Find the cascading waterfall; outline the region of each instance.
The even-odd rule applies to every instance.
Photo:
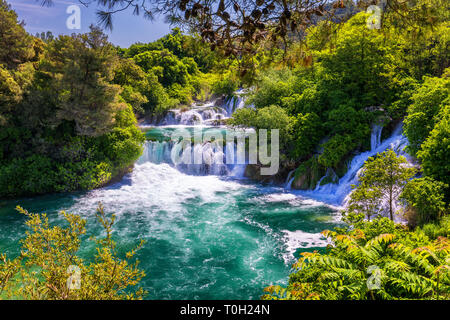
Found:
[[[168,138],[173,130],[181,127],[188,130],[195,128],[225,128],[220,126],[223,120],[229,119],[236,110],[245,107],[245,101],[243,95],[246,92],[242,89],[235,92],[234,95],[223,101],[218,99],[201,105],[195,105],[187,110],[179,109],[175,109],[169,110],[164,118],[156,124],[152,124],[142,125],[143,129],[147,127],[154,132],[158,131],[157,137],[153,137],[153,141],[147,141],[145,145],[143,154],[138,161],[139,165],[146,162],[151,162],[156,164],[165,163],[172,165],[184,173],[192,175],[211,175],[228,176],[238,178],[243,178],[246,166],[246,163],[238,163],[237,158],[237,144],[228,142],[224,147],[214,142],[190,143],[189,146],[176,144],[172,141],[160,141],[164,138]],[[227,153],[232,149],[234,156],[232,163],[226,163]],[[185,160],[180,163],[174,163],[173,158],[179,158]],[[201,159],[200,164],[195,163],[193,159]]]
[[[375,124],[372,128],[371,139],[371,150],[375,150],[381,143],[381,137],[383,126]]]
[[[234,143],[219,148],[214,142],[208,142],[193,144],[182,152],[176,148],[174,142],[160,141],[148,141],[145,146],[144,155],[139,159],[139,163],[150,162],[158,164],[165,163],[172,165],[184,173],[192,175],[210,175],[229,176],[243,179],[246,165],[247,164],[226,164],[227,152],[232,148],[236,159],[236,144]],[[402,124],[400,123],[394,130],[392,134],[388,139],[381,141],[383,126],[376,124],[372,126],[371,139],[371,150],[356,155],[349,164],[347,173],[336,183],[320,184],[326,176],[322,177],[314,190],[300,191],[295,192],[308,197],[334,205],[343,205],[352,188],[358,181],[358,174],[365,161],[370,157],[389,148],[393,149],[396,153],[410,158],[403,150],[408,143],[407,139],[402,133]],[[175,109],[170,111],[157,127],[164,128],[183,126],[187,128],[200,127],[206,128],[220,126],[220,120],[228,119],[236,110],[245,107],[245,102],[242,89],[218,106],[216,100],[202,105],[196,105],[188,110]],[[289,173],[284,185],[285,189],[290,190],[294,179],[294,170]],[[190,164],[174,164],[172,159],[177,152],[180,159],[191,159]],[[193,158],[202,159],[201,164],[194,164]]]
[[[178,144],[171,141],[147,141],[144,146],[143,154],[138,161],[138,165],[147,162],[158,164],[164,163],[172,165],[182,172],[191,175],[209,175],[228,176],[241,179],[244,178],[246,164],[238,163],[237,158],[238,149],[236,143],[228,142],[223,148],[219,143],[211,142],[191,144],[183,148],[183,144]],[[229,165],[227,162],[227,151],[232,149],[234,158]],[[201,160],[199,164],[194,162],[195,158]],[[176,158],[181,160],[177,163],[173,163]]]
[[[189,110],[173,109],[169,110],[164,118],[157,123],[153,124],[154,125],[162,126],[163,125],[167,126],[174,125],[219,125],[224,120],[229,119],[235,110],[245,107],[245,101],[242,95],[245,90],[237,90],[235,94],[227,99],[223,103],[220,99],[200,105],[194,105]]]
[[[391,136],[387,139],[381,142],[382,126],[376,125],[373,126],[371,136],[371,150],[359,154],[354,157],[348,166],[348,172],[341,178],[337,184],[330,183],[321,186],[319,182],[314,190],[300,191],[301,194],[315,199],[339,206],[345,204],[346,198],[350,193],[352,189],[352,185],[356,185],[358,182],[358,174],[367,159],[390,148],[399,155],[404,155],[409,161],[410,159],[404,150],[408,143],[407,138],[402,133],[402,123],[400,123],[394,130]]]

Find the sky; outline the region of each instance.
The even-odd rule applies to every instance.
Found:
[[[95,13],[97,9],[95,2],[87,7],[75,0],[53,0],[54,5],[50,7],[42,7],[40,1],[32,0],[6,0],[18,14],[19,21],[25,21],[25,28],[30,34],[34,35],[38,32],[44,32],[51,31],[54,35],[78,33],[84,33],[89,31],[89,26],[98,22]],[[127,11],[114,14],[113,19],[113,31],[105,31],[109,38],[109,41],[116,45],[123,47],[128,47],[132,44],[138,42],[150,42],[158,39],[170,32],[170,25],[165,23],[163,17],[156,17],[153,22],[145,19],[141,16],[134,16],[131,9]],[[78,5],[80,9],[80,29],[68,29],[66,22],[72,13],[66,13],[67,8],[72,5]]]

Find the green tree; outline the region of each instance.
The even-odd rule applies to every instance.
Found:
[[[440,114],[441,119],[434,127],[429,136],[422,145],[417,154],[418,159],[420,160],[425,174],[436,180],[441,181],[450,186],[450,165],[449,161],[450,157],[450,106],[446,106]],[[447,198],[448,196],[448,190],[447,192]]]
[[[401,156],[397,156],[393,150],[390,149],[374,157],[370,157],[365,163],[359,176],[360,183],[356,188],[356,193],[353,199],[350,194],[352,204],[361,203],[367,200],[363,197],[360,197],[361,194],[370,194],[377,197],[379,206],[383,205],[383,199],[386,199],[389,207],[389,215],[391,220],[393,220],[394,208],[394,203],[402,191],[408,180],[414,176],[416,172],[415,168],[408,167],[408,163],[405,157]]]
[[[450,103],[450,78],[442,77],[444,78],[435,78],[426,77],[424,82],[422,85],[412,97],[412,103],[408,108],[408,114],[405,120],[405,135],[408,137],[409,143],[408,149],[412,155],[416,155],[420,148],[421,144],[425,141],[436,124],[442,117],[440,116],[440,112],[444,107]]]
[[[15,105],[21,100],[22,96],[22,89],[8,70],[6,69],[0,64],[0,125],[6,125],[11,112]]]
[[[294,141],[293,139],[294,146],[292,152],[293,158],[301,158],[310,155],[314,150],[322,135],[321,134],[322,128],[319,117],[315,112],[303,114],[299,113],[296,118],[296,122],[293,128]]]
[[[268,130],[269,136],[272,129],[279,129],[279,134],[280,148],[286,147],[288,142],[292,139],[292,131],[297,119],[293,117],[289,116],[285,109],[274,105],[273,106],[265,107],[258,109],[244,108],[236,110],[233,114],[233,117],[229,120],[228,124],[233,126],[252,127],[257,130],[264,129]]]
[[[10,5],[5,0],[0,0],[0,65],[2,64],[9,69],[15,69],[20,64],[29,60],[34,56],[33,45],[33,38],[25,31],[23,22],[19,22],[17,18],[17,14],[12,10]]]
[[[49,44],[45,55],[45,59],[38,70],[49,75],[51,80],[49,84],[54,91],[59,93],[57,102],[56,121],[66,120],[74,122],[78,134],[89,136],[98,136],[110,131],[114,123],[114,114],[125,106],[119,102],[119,95],[122,89],[117,85],[111,84],[118,61],[118,58],[112,45],[107,41],[107,37],[97,27],[91,27],[91,32],[87,34],[67,36],[61,36]]]
[[[428,222],[439,220],[448,210],[445,200],[445,190],[449,186],[441,182],[435,180],[429,177],[424,177],[411,180],[406,185],[400,197],[405,202],[408,207],[407,210],[412,211],[413,214],[417,216],[417,222],[420,226]]]
[[[118,66],[115,70],[113,82],[121,86],[122,90],[121,95],[127,103],[131,104],[136,114],[145,114],[142,105],[149,101],[145,95],[150,90],[148,80],[146,77],[146,73],[138,66],[135,63],[132,59],[124,59],[120,59]]]
[[[137,55],[134,58],[137,64],[147,72],[154,70],[155,74],[159,76],[159,81],[165,86],[169,86],[177,83],[183,85],[187,83],[189,74],[187,66],[175,55],[166,49],[159,51],[147,51]]]
[[[359,186],[352,186],[355,188],[352,192],[347,206],[349,211],[362,214],[370,221],[372,216],[377,216],[381,211],[379,204],[380,198],[382,197],[380,189],[377,187],[370,187],[365,185],[364,186],[362,182]]]
[[[29,229],[26,234],[26,238],[22,240],[22,248],[20,256],[13,260],[8,260],[4,254],[0,262],[0,296],[13,299],[64,300],[102,300],[141,299],[147,293],[141,288],[133,289],[137,287],[140,281],[146,274],[138,268],[139,261],[131,262],[131,260],[144,243],[142,240],[138,246],[126,253],[124,259],[119,257],[116,245],[112,235],[115,216],[107,217],[102,206],[98,205],[97,218],[105,232],[105,237],[97,240],[97,248],[95,258],[88,263],[77,255],[82,245],[82,238],[86,232],[86,221],[78,215],[61,212],[67,223],[67,227],[51,226],[47,214],[33,214],[17,206],[18,211],[27,217],[26,225]],[[71,289],[78,286],[80,289]]]

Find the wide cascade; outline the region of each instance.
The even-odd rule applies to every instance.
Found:
[[[175,143],[170,137],[181,130],[193,135],[195,131],[210,135],[216,138],[221,137],[225,138],[227,134],[232,133],[236,135],[245,134],[246,130],[231,130],[222,125],[223,121],[231,117],[234,111],[245,106],[242,89],[226,99],[219,99],[199,105],[195,105],[186,110],[180,109],[169,110],[164,118],[156,123],[147,124],[142,126],[144,129],[148,128],[147,135],[149,139],[144,146],[143,156],[139,159],[138,163],[151,162],[157,164],[166,163],[172,165],[182,172],[193,175],[207,175],[230,176],[236,178],[243,178],[246,163],[238,162],[238,150],[236,142],[227,142],[223,140],[212,139],[208,141],[194,142],[188,146]],[[183,159],[178,163],[173,162],[175,158]]]
[[[210,142],[193,144],[183,149],[180,144],[175,143],[171,141],[147,141],[144,146],[143,154],[138,161],[139,165],[148,162],[159,164],[166,163],[175,167],[180,171],[192,175],[207,175],[228,176],[236,178],[244,178],[245,163],[238,163],[237,159],[238,151],[236,143],[226,143],[224,147],[221,143]],[[191,163],[174,163],[173,159],[177,157]],[[227,152],[231,152],[233,160],[227,163]],[[201,163],[194,163],[194,159],[201,159]]]

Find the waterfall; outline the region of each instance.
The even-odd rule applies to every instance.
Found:
[[[403,148],[407,146],[408,142],[407,138],[402,133],[402,123],[400,123],[394,130],[391,136],[387,139],[381,142],[381,138],[382,126],[374,125],[372,129],[371,140],[371,150],[356,155],[349,164],[347,173],[341,178],[337,184],[330,183],[325,185],[320,186],[320,180],[315,190],[300,191],[302,194],[319,200],[337,205],[341,205],[345,203],[345,199],[352,189],[352,185],[356,185],[358,182],[358,174],[367,159],[390,148],[400,155],[405,155]]]
[[[383,127],[380,125],[373,125],[371,135],[371,150],[376,150],[376,149],[381,143],[381,135]]]
[[[288,174],[285,184],[285,189],[286,189],[290,190],[293,182],[295,178],[291,176],[295,173],[296,169],[293,170],[291,170]]]
[[[138,160],[138,164],[142,164],[146,162],[149,162],[157,164],[165,163],[169,163],[171,156],[171,151],[173,146],[173,142],[161,142],[147,142],[144,144],[144,148],[142,156]]]
[[[222,124],[224,120],[230,118],[235,110],[245,107],[245,100],[243,96],[244,90],[238,90],[231,96],[224,101],[219,99],[202,104],[198,104],[191,106],[188,110],[178,109],[174,109],[168,110],[164,118],[158,122],[152,124],[155,126],[188,125],[209,125],[216,126]]]
[[[243,180],[246,164],[238,163],[237,158],[238,149],[236,143],[228,143],[223,148],[219,143],[211,142],[191,144],[184,146],[178,143],[162,141],[147,141],[144,146],[143,155],[138,159],[138,164],[149,162],[157,164],[165,163],[175,167],[182,172],[191,175],[205,175],[228,176]],[[232,148],[234,158],[229,165],[226,161],[227,157],[227,151]],[[179,163],[174,163],[173,159],[180,159]],[[200,163],[196,164],[194,159],[199,159]]]
[[[156,123],[140,125],[147,130],[147,136],[154,141],[147,141],[145,145],[143,154],[138,161],[139,164],[147,162],[158,164],[164,163],[172,165],[184,173],[192,175],[211,175],[228,176],[241,179],[244,178],[246,163],[238,163],[237,158],[237,147],[236,143],[229,143],[225,146],[219,146],[214,142],[192,143],[191,141],[190,146],[177,144],[172,141],[162,141],[166,138],[170,138],[170,133],[178,127],[182,126],[187,130],[191,131],[196,127],[208,128],[209,127],[217,127],[223,124],[224,120],[229,119],[236,110],[245,107],[244,90],[240,89],[230,97],[224,101],[220,99],[201,104],[196,104],[187,109],[173,109],[169,110],[164,118]],[[234,156],[233,163],[226,163],[227,153],[231,148]],[[174,158],[185,159],[176,164],[172,162]],[[195,164],[193,159],[200,159],[201,164]]]

